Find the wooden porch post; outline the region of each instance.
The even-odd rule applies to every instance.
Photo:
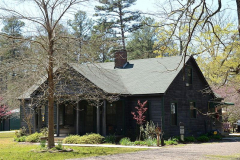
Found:
[[[41,112],[41,108],[38,108],[38,132],[40,132],[42,124],[42,119]]]
[[[106,136],[106,100],[104,100],[103,104],[102,117],[102,135],[105,136]]]
[[[100,134],[100,106],[97,106],[97,133]]]
[[[77,103],[76,116],[76,134],[79,135],[79,100]]]
[[[60,134],[59,123],[60,119],[59,112],[59,103],[57,103],[57,128],[56,126],[57,130],[57,136],[58,138]]]

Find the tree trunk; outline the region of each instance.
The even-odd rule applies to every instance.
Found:
[[[124,33],[124,29],[122,15],[123,14],[122,11],[121,5],[119,4],[119,11],[120,15],[119,13],[121,27],[121,32],[122,40],[123,48],[125,51],[125,44]],[[120,4],[122,2],[119,1]]]
[[[53,148],[55,146],[54,141],[54,89],[53,72],[53,52],[54,41],[52,39],[52,34],[49,34],[49,41],[50,39],[49,46],[49,54],[48,71],[48,148]]]
[[[239,37],[240,35],[240,0],[236,0],[237,8],[238,22],[238,27]]]

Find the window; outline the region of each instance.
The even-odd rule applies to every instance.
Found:
[[[173,125],[177,125],[177,103],[171,103],[171,124]]]
[[[190,85],[192,84],[192,78],[193,80],[192,73],[192,68],[188,68],[187,71],[187,84]]]
[[[197,118],[197,111],[195,107],[195,102],[190,102],[190,118]]]

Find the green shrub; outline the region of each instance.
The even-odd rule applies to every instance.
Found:
[[[119,143],[121,144],[119,145],[134,145],[134,142],[132,142],[131,143],[130,138],[126,137],[124,138],[122,138]]]
[[[171,138],[166,141],[163,142],[167,145],[177,145],[178,143],[178,139],[176,138]]]
[[[27,128],[23,127],[18,130],[20,131],[15,131],[15,137],[19,138],[20,137],[28,135],[26,133],[26,129]]]
[[[37,132],[36,132],[32,134],[28,136],[27,136],[25,140],[27,141],[25,142],[40,142],[40,137],[42,137],[42,134]]]
[[[183,139],[187,142],[195,142],[196,141],[195,137],[191,136],[187,137],[186,137]]]
[[[154,123],[152,122],[154,121],[149,121],[151,122],[146,122],[145,126],[141,126],[140,129],[143,134],[144,139],[152,139],[156,138],[156,127]]]
[[[67,137],[63,140],[63,143],[68,144],[99,144],[103,142],[101,141],[105,138],[104,137],[98,134],[93,133],[91,134],[87,134],[83,136],[75,135],[71,135]]]
[[[109,143],[110,143],[114,144],[116,141],[116,137],[113,133],[113,135],[106,136],[104,140],[104,142]]]
[[[209,140],[210,139],[206,136],[204,135],[199,137],[196,139],[200,142],[208,142]]]
[[[146,139],[145,142],[147,146],[157,146],[157,141],[154,137],[153,139],[149,138],[150,139]]]
[[[218,134],[216,135],[214,135],[210,138],[217,140],[221,140],[222,138],[222,136]]]
[[[80,136],[78,135],[71,135],[69,136],[65,138],[64,137],[63,143],[68,144],[78,144],[78,143]]]
[[[81,144],[98,144],[102,143],[102,142],[104,138],[104,137],[99,134],[93,133],[89,134],[87,134],[83,136],[80,137],[78,143]]]
[[[40,131],[40,133],[43,135],[41,136],[47,137],[48,135],[48,128],[46,126],[44,129],[43,127]]]
[[[25,142],[26,138],[26,136],[22,136],[20,137],[14,137],[14,141],[19,142]]]
[[[144,146],[142,145],[147,145],[145,141],[136,141],[135,140],[134,145],[139,145]]]

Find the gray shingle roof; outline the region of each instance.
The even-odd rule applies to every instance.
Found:
[[[173,57],[153,58],[147,59],[131,60],[127,66],[123,69],[114,69],[114,62],[103,63],[91,64],[82,64],[70,63],[69,65],[97,86],[108,93],[127,94],[158,94],[165,93],[167,89],[180,71],[183,66],[183,57],[179,56],[175,56]],[[30,88],[30,89],[23,97],[28,98],[36,87],[35,86]],[[189,57],[186,57],[186,63],[189,59]],[[40,82],[43,83],[43,81]]]
[[[164,93],[182,68],[183,66],[183,60],[181,56],[176,56],[174,57],[155,58],[147,59],[131,60],[127,66],[123,69],[114,69],[114,62],[103,63],[95,64],[97,65],[91,64],[80,65],[78,64],[71,64],[75,69],[103,90],[109,93],[134,94],[151,94]],[[186,57],[186,61],[190,58]]]

